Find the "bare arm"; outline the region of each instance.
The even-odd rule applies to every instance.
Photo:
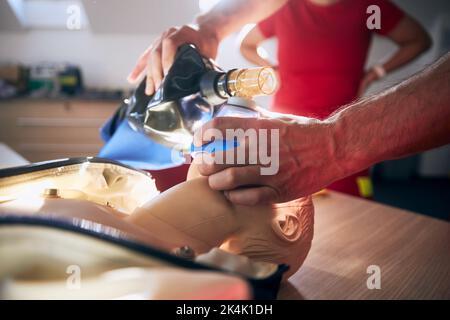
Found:
[[[412,61],[425,51],[430,48],[432,41],[426,30],[415,20],[412,17],[405,15],[403,19],[398,24],[398,25],[386,36],[399,46],[398,50],[394,54],[394,55],[387,60],[382,66],[386,73],[388,73]],[[361,96],[370,84],[378,79],[379,77],[375,71],[371,68],[366,74],[360,84],[359,91],[359,96]]]
[[[384,69],[388,72],[396,69],[411,61],[431,47],[432,42],[430,37],[424,28],[415,20],[409,16],[405,16],[398,24],[388,35],[389,38],[397,44],[399,48],[391,58],[383,65]]]
[[[196,146],[210,140],[200,133],[205,133],[211,128],[220,130],[225,135],[225,129],[279,129],[279,171],[274,175],[261,175],[261,165],[236,166],[234,163],[220,164],[204,162],[199,167],[200,174],[207,175],[210,187],[217,190],[226,190],[225,194],[232,202],[242,204],[255,204],[263,202],[276,202],[285,201],[313,193],[335,181],[361,170],[377,162],[405,156],[450,143],[450,52],[430,67],[408,80],[382,93],[347,106],[324,121],[287,116],[283,119],[264,119],[216,118],[205,125],[195,136]]]
[[[211,10],[205,14],[200,16],[196,19],[199,26],[203,27],[207,27],[214,30],[219,41],[228,35],[238,30],[246,24],[258,22],[269,16],[287,2],[287,0],[268,0],[270,1],[250,0],[243,1],[241,0],[222,0]]]
[[[243,39],[240,45],[240,50],[242,55],[250,62],[256,65],[261,66],[270,66],[271,62],[266,59],[265,57],[261,56],[258,50],[260,43],[266,39],[259,29],[258,26],[254,26],[246,35]]]
[[[222,0],[207,13],[196,18],[197,27],[194,27],[186,25],[179,28],[171,28],[162,33],[143,53],[138,59],[137,63],[128,77],[128,81],[133,83],[139,80],[142,74],[147,75],[146,93],[150,95],[159,87],[164,76],[172,64],[176,52],[179,46],[186,43],[191,43],[197,46],[201,53],[206,56],[212,58],[216,57],[218,45],[223,38],[240,28],[247,23],[257,22],[265,18],[282,6],[288,0],[248,0],[244,1],[238,0]]]

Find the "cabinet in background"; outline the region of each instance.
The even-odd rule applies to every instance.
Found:
[[[100,127],[115,111],[121,101],[74,100],[22,99],[13,99],[15,100],[0,101],[0,140],[9,146],[31,162],[63,158],[86,156],[95,156],[103,145],[99,132]]]

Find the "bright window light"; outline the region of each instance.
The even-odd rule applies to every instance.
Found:
[[[206,12],[208,11],[217,4],[220,0],[199,0],[199,7],[201,11],[202,12]]]
[[[19,20],[25,28],[38,29],[70,29],[74,30],[83,29],[88,26],[88,21],[81,0],[8,0],[11,7]]]

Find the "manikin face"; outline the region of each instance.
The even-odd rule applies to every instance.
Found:
[[[245,256],[255,261],[261,261],[290,265],[288,276],[298,270],[310,249],[313,234],[314,210],[311,198],[309,197],[281,204],[253,206],[237,206],[230,203],[221,192],[214,191],[209,188],[207,178],[190,175],[191,179],[170,189],[137,209],[126,219],[147,230],[153,229],[152,234],[162,239],[170,233],[170,239],[189,246],[198,254],[205,253],[217,246],[228,252]]]

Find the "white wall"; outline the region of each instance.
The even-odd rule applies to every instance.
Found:
[[[69,62],[81,66],[86,86],[100,88],[132,88],[126,81],[126,77],[134,65],[138,57],[153,40],[157,35],[94,33],[88,29],[77,31],[55,30],[33,30],[18,32],[0,32],[0,63],[14,63],[33,64],[43,62]],[[251,66],[240,54],[237,48],[237,35],[232,35],[222,42],[217,59],[218,64],[225,69],[240,67]],[[270,41],[264,46],[276,57],[276,41]],[[270,105],[270,98],[261,98],[257,100],[264,106]]]
[[[130,87],[125,80],[129,72],[134,65],[138,57],[154,39],[157,35],[131,34],[118,34],[94,33],[89,30],[72,31],[60,30],[30,30],[21,32],[0,32],[0,63],[16,63],[31,64],[43,62],[69,62],[81,66],[85,80],[86,85],[91,87],[114,88]],[[247,66],[251,65],[238,53],[235,34],[222,41],[217,59],[218,64],[226,69]],[[264,46],[271,52],[275,52],[275,40]]]
[[[87,29],[77,30],[71,30],[65,29],[65,22],[58,30],[57,23],[53,27],[44,21],[45,29],[18,27],[11,12],[7,12],[8,7],[6,1],[0,0],[0,63],[16,63],[31,64],[43,62],[69,62],[81,66],[87,87],[116,88],[132,87],[126,83],[125,79],[140,54],[153,40],[157,34],[170,26],[178,23],[182,24],[191,22],[199,10],[198,0],[132,0],[128,1],[118,0],[98,0],[94,1],[82,0],[87,15],[82,14],[82,25],[87,25]],[[31,2],[24,9],[38,11],[36,7],[48,12],[56,22],[63,22],[69,17],[65,8],[72,3],[80,6],[80,0],[76,1],[67,0],[58,2],[45,0]]]

